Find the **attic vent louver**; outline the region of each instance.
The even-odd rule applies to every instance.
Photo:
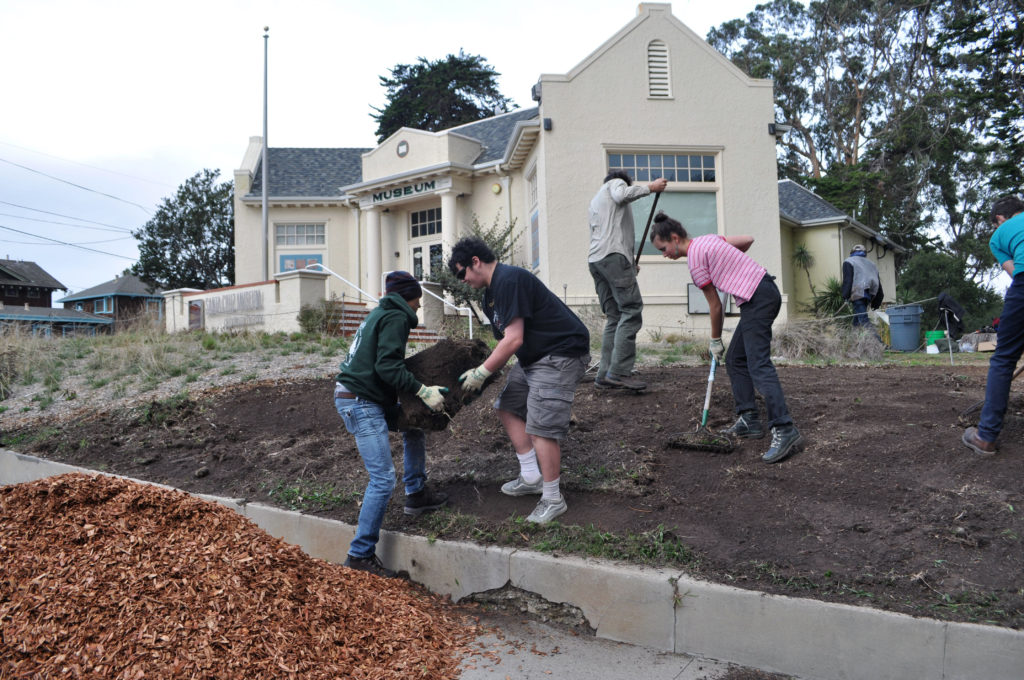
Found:
[[[669,52],[667,45],[661,40],[653,40],[648,45],[647,54],[649,86],[649,98],[672,98],[671,88]]]

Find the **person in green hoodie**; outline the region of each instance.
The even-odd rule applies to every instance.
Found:
[[[345,566],[387,577],[395,577],[395,572],[385,567],[375,552],[384,516],[396,482],[396,473],[389,442],[389,423],[393,421],[399,410],[398,391],[414,392],[432,411],[443,411],[445,387],[423,385],[405,366],[406,346],[410,330],[416,327],[422,289],[418,281],[407,271],[393,271],[386,276],[385,295],[360,326],[336,377],[335,406],[348,431],[354,435],[358,449],[370,478],[363,499],[355,536],[349,548]],[[414,429],[403,432],[404,453],[403,478],[406,496],[405,514],[416,516],[439,508],[447,502],[447,495],[430,491],[426,484],[425,457],[425,436],[422,430]]]

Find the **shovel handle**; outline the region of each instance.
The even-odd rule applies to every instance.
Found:
[[[641,239],[637,253],[635,257],[634,266],[638,266],[640,257],[644,248],[652,221],[661,192],[657,192],[651,208],[643,235]]]
[[[717,364],[716,357],[712,356],[711,361],[711,365],[708,380],[708,384],[703,409],[701,423],[701,427],[706,426],[707,420],[709,413],[709,409],[712,390]]]

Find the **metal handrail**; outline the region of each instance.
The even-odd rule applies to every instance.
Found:
[[[464,312],[467,314],[469,325],[469,339],[473,340],[473,320],[474,314],[471,308],[467,307],[459,307],[449,302],[426,288],[422,288],[423,292],[427,293],[447,306],[459,312]],[[386,275],[392,272],[386,272],[382,274],[382,281],[386,281]]]
[[[378,304],[380,299],[365,291],[355,284],[323,265],[322,263],[315,262],[307,265],[304,270],[311,271],[315,271],[311,268],[315,267],[337,278],[358,291]],[[423,291],[439,300],[445,305],[449,306],[459,312],[466,312],[469,324],[469,338],[473,340],[473,313],[471,308],[467,307],[459,307],[450,303],[424,287]]]

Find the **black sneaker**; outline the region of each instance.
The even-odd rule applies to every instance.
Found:
[[[748,439],[759,439],[764,437],[764,430],[757,411],[745,411],[740,413],[735,423],[730,427],[720,431],[724,434],[734,437]]]
[[[640,380],[632,378],[628,376],[624,376],[608,373],[603,379],[605,385],[617,388],[638,391],[646,389],[647,384]]]
[[[431,492],[426,486],[418,492],[406,496],[404,514],[414,516],[418,516],[427,512],[433,511],[447,504],[448,498],[447,494]]]
[[[367,572],[385,578],[396,578],[396,572],[386,568],[374,553],[369,556],[364,558],[360,558],[349,555],[343,564],[343,566],[356,570]]]
[[[803,442],[802,436],[793,424],[772,427],[772,436],[771,447],[762,456],[762,460],[767,463],[775,463],[783,460],[793,453],[802,448]]]

